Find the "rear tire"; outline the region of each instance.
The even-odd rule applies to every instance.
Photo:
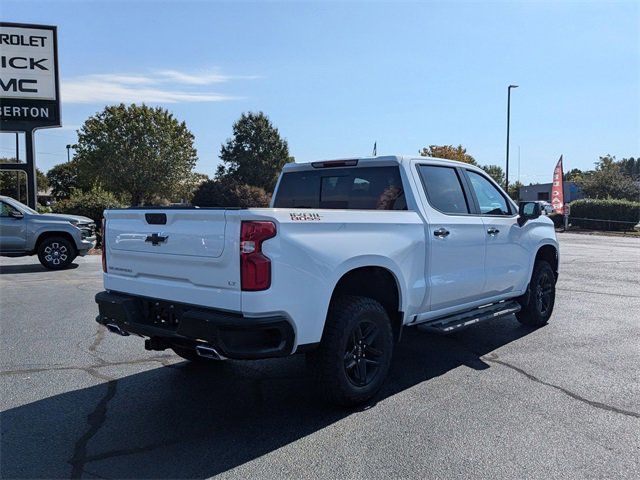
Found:
[[[52,270],[59,270],[67,268],[76,257],[77,255],[75,247],[70,241],[63,237],[56,236],[46,238],[41,242],[38,248],[38,257],[41,264],[46,268]]]
[[[539,260],[535,263],[529,287],[529,292],[519,300],[522,310],[515,315],[518,321],[524,325],[535,327],[541,327],[547,323],[553,311],[555,300],[555,286],[556,280],[554,272],[549,263],[543,260]]]
[[[329,312],[322,340],[318,349],[307,354],[322,393],[329,402],[344,406],[354,406],[370,400],[382,387],[391,362],[393,346],[393,336],[390,319],[380,303],[370,298],[355,296],[343,296],[332,302]]]

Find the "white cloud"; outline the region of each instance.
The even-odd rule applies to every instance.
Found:
[[[222,83],[238,77],[233,77],[211,72],[211,73],[190,74],[173,70],[162,70],[164,71],[157,72],[158,76],[166,81],[174,80],[178,83],[196,85],[208,85],[214,83]]]
[[[133,102],[160,103],[205,102],[215,102],[233,100],[241,97],[197,90],[197,87],[218,83],[228,82],[233,79],[242,78],[248,79],[257,77],[234,77],[210,71],[196,74],[182,72],[174,70],[163,70],[145,74],[91,74],[63,80],[61,87],[61,98],[64,103],[129,103]]]

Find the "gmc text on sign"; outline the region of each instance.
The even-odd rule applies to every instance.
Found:
[[[57,60],[57,43],[56,26],[28,25],[9,23],[0,23],[0,122],[2,131],[26,131],[38,128],[60,126]]]

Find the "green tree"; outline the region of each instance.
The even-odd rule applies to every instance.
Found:
[[[192,203],[197,206],[206,207],[267,207],[270,200],[270,195],[265,192],[263,188],[238,183],[232,179],[227,177],[202,182],[193,197]]]
[[[509,184],[508,189],[508,193],[511,198],[516,201],[519,201],[520,197],[520,189],[525,185],[519,181],[515,181],[517,182],[511,183]]]
[[[56,165],[49,170],[46,175],[50,186],[52,190],[52,196],[57,199],[65,199],[70,197],[73,190],[79,188],[78,179],[78,164],[74,161]]]
[[[640,195],[640,187],[636,181],[629,175],[625,174],[621,168],[619,163],[615,161],[615,157],[610,155],[600,156],[596,166],[595,170],[582,173],[576,180],[576,182],[582,190],[586,198],[599,199],[624,199],[632,201],[636,201]]]
[[[195,172],[188,176],[183,183],[180,194],[182,200],[191,201],[191,200],[202,184],[210,180],[208,175],[200,173]]]
[[[164,108],[121,104],[117,106],[108,106],[101,112],[87,119],[79,131],[75,160],[78,166],[78,183],[84,191],[98,185],[122,198],[128,198],[134,206],[146,203],[158,198],[173,200],[179,198],[184,192],[184,185],[191,175],[197,159],[197,154],[193,144],[194,137],[184,122],[180,122]]]
[[[491,176],[498,185],[504,187],[505,177],[504,171],[500,166],[496,165],[486,165],[481,167],[485,172]]]
[[[11,197],[24,203],[27,203],[26,193],[27,191],[27,178],[25,173],[20,171],[11,171],[4,170],[0,172],[0,195]],[[37,187],[39,192],[44,192],[50,187],[46,176],[40,169],[36,168],[36,177]],[[15,158],[10,158],[2,157],[0,159],[0,163],[14,163],[16,162]],[[20,198],[18,198],[18,187],[20,192]]]
[[[564,181],[575,181],[579,176],[583,174],[583,171],[577,168],[574,168],[564,174]]]
[[[259,187],[268,192],[272,192],[275,186],[279,174],[285,164],[294,161],[293,157],[290,157],[287,141],[280,136],[278,129],[274,127],[268,117],[262,112],[255,113],[250,112],[241,114],[240,119],[233,124],[233,136],[221,148],[220,158],[223,163],[217,168],[216,179],[231,178],[238,184],[244,184]]]
[[[421,156],[454,160],[474,165],[478,165],[476,161],[461,144],[456,147],[450,145],[430,145],[425,147],[419,152]]]
[[[61,213],[85,216],[92,219],[96,224],[98,235],[98,245],[101,245],[102,239],[102,234],[101,230],[103,214],[104,210],[112,208],[119,208],[124,206],[116,196],[111,192],[106,191],[99,187],[93,187],[90,191],[83,191],[75,188],[68,198],[55,203],[52,208],[55,213]]]
[[[635,180],[640,180],[640,157],[637,158],[632,157],[628,158],[623,158],[619,163],[621,169],[623,173],[629,176]]]

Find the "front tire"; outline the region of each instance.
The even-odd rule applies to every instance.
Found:
[[[393,347],[393,336],[389,317],[380,303],[370,298],[355,296],[343,296],[332,302],[321,343],[317,350],[309,353],[309,359],[323,394],[330,402],[344,406],[354,406],[370,400],[382,387],[390,365]]]
[[[556,280],[554,272],[549,263],[543,260],[538,260],[535,264],[530,283],[528,294],[519,300],[522,310],[515,315],[520,323],[533,327],[540,327],[546,324],[552,314],[555,302],[555,286]]]
[[[50,237],[43,240],[38,247],[38,257],[41,264],[46,268],[52,270],[59,270],[67,268],[76,257],[77,255],[74,245],[70,241],[63,237],[59,237]]]

